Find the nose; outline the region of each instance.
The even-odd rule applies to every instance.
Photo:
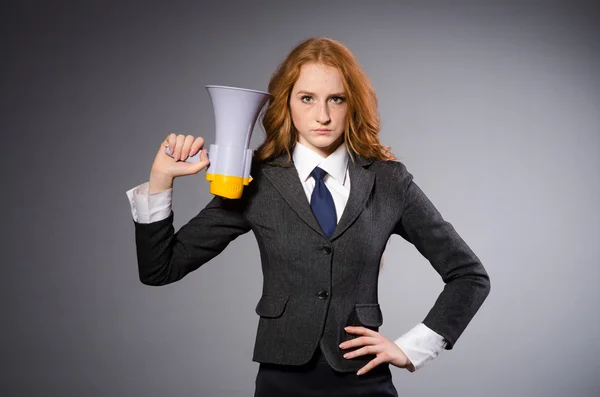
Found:
[[[329,111],[327,104],[328,103],[324,103],[320,105],[319,106],[317,112],[318,112],[317,117],[317,121],[321,124],[325,125],[325,124],[329,123],[330,120]]]

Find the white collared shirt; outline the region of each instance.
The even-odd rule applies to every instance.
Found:
[[[293,161],[309,203],[311,199],[313,189],[315,185],[315,181],[310,175],[314,168],[318,166],[327,173],[323,180],[327,188],[332,195],[336,211],[337,222],[339,222],[349,196],[350,190],[350,180],[348,172],[348,154],[344,145],[340,145],[335,151],[326,158],[323,157],[298,142],[295,146],[292,155]]]
[[[323,180],[333,197],[338,223],[342,215],[350,193],[350,179],[348,169],[349,156],[344,145],[340,145],[332,154],[325,158],[303,145],[297,142],[292,153],[293,161],[309,203],[316,182],[310,175],[313,169],[318,166],[328,173]],[[446,345],[445,339],[422,323],[420,323],[394,341],[406,355],[417,371],[443,351]],[[170,215],[172,199],[172,188],[148,196],[149,181],[126,191],[130,203],[133,219],[139,223],[150,223],[165,219]]]

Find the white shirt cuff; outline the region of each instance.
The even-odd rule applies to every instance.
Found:
[[[422,323],[420,323],[394,341],[401,349],[413,364],[415,370],[420,369],[437,356],[443,351],[446,345],[445,339],[441,336]]]
[[[127,191],[126,193],[129,200],[133,219],[139,223],[150,223],[165,219],[169,216],[172,208],[172,188],[156,193],[148,195],[149,183],[148,181]]]

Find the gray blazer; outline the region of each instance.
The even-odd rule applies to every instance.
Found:
[[[342,372],[357,371],[375,356],[368,355],[347,360],[341,356],[348,351],[337,347],[341,342],[356,337],[343,331],[346,325],[360,325],[377,331],[384,319],[378,302],[378,277],[381,257],[391,234],[397,234],[412,243],[442,277],[445,287],[422,322],[447,340],[446,349],[451,349],[490,292],[490,280],[480,261],[454,229],[440,214],[416,184],[404,165],[397,161],[374,161],[355,156],[349,158],[350,192],[347,204],[333,235],[329,239],[325,236],[313,214],[293,163],[285,164],[288,155],[282,155],[271,162],[253,165],[251,174],[254,179],[245,189],[241,199],[229,200],[216,196],[194,217],[175,233],[173,226],[173,211],[167,219],[147,224],[134,223],[140,282],[150,285],[163,285],[177,281],[218,255],[236,237],[252,230],[258,243],[263,270],[263,291],[256,308],[259,319],[254,349],[253,362],[298,365],[308,362],[319,344],[332,369]],[[400,300],[399,305],[410,304]]]

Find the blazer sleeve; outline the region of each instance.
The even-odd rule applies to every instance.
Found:
[[[166,219],[150,223],[139,223],[134,220],[137,258],[140,281],[145,284],[158,286],[168,284],[179,280],[216,256],[224,250],[231,241],[250,230],[250,226],[244,216],[243,209],[243,203],[241,199],[226,199],[215,195],[212,200],[195,216],[175,233],[173,225],[174,214],[172,210]]]
[[[414,181],[412,176],[403,164],[398,162],[401,182],[404,188],[403,212],[393,231],[398,234],[413,245],[430,263],[443,280],[445,285],[434,305],[423,321],[426,326],[444,337],[447,343],[445,347],[448,350],[452,349],[455,343],[483,303],[490,291],[490,279],[480,260],[458,234],[450,223],[444,220],[441,214]]]

